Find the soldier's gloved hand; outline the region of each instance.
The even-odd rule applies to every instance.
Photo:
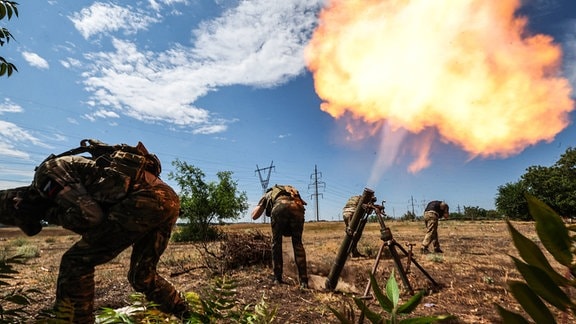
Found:
[[[19,227],[26,235],[31,236],[38,234],[42,229],[42,220],[47,207],[49,203],[39,198],[39,195],[35,195],[35,192],[29,190],[27,191],[19,192],[17,196],[14,199],[14,207],[16,214],[15,225]]]

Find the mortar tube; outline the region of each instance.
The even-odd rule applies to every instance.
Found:
[[[339,277],[347,259],[350,246],[353,242],[353,236],[345,235],[344,239],[341,245],[333,265],[326,281],[326,290],[332,291],[336,288],[339,278]],[[367,212],[363,205],[370,203],[375,194],[371,189],[365,188],[359,204],[357,206],[354,214],[349,225],[349,227],[353,233],[359,230],[364,230],[357,228],[360,222]],[[358,238],[363,233],[357,233],[359,234]]]

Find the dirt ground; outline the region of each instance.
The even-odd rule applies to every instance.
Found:
[[[423,255],[418,250],[424,231],[423,223],[386,221],[392,231],[395,241],[407,251],[414,244],[414,261],[440,285],[434,290],[429,279],[412,263],[409,269],[408,280],[414,291],[426,290],[427,294],[414,312],[413,316],[449,314],[455,315],[458,323],[497,323],[501,321],[494,307],[495,302],[515,312],[523,313],[507,289],[506,280],[521,279],[508,255],[517,255],[504,222],[461,222],[448,220],[440,222],[439,235],[444,253]],[[276,323],[340,323],[327,307],[344,311],[346,303],[352,303],[351,296],[363,296],[368,283],[369,273],[375,267],[377,279],[383,287],[395,264],[393,260],[386,256],[376,263],[377,250],[385,243],[380,239],[380,228],[378,224],[367,224],[358,249],[369,257],[348,258],[338,279],[338,287],[333,291],[326,291],[323,284],[333,265],[344,236],[343,222],[306,222],[303,238],[308,260],[308,269],[313,289],[303,290],[298,288],[290,241],[284,240],[284,267],[286,284],[272,285],[271,268],[264,266],[253,266],[231,271],[225,275],[237,282],[237,300],[243,305],[254,305],[264,299],[269,306],[277,308]],[[28,309],[33,315],[43,308],[49,308],[53,301],[60,257],[79,237],[73,233],[57,228],[46,228],[37,236],[27,237],[14,228],[1,228],[0,233],[0,253],[7,255],[14,254],[18,245],[27,244],[38,246],[41,256],[27,260],[27,264],[16,268],[19,272],[12,285],[44,290],[44,295],[33,295],[37,302]],[[201,294],[211,283],[211,277],[197,253],[199,249],[195,245],[171,243],[161,260],[158,271],[182,291],[193,291]],[[110,262],[96,269],[96,307],[120,308],[129,305],[129,295],[134,292],[126,279],[130,249]],[[269,223],[226,225],[224,231],[241,232],[257,230],[269,235]],[[529,238],[538,241],[533,222],[514,222],[514,227]],[[411,295],[397,277],[402,293],[401,300],[406,301]],[[568,323],[575,322],[573,317],[561,315],[558,322]],[[379,308],[372,300],[370,308],[376,312]],[[388,246],[384,245],[384,252],[388,252]],[[405,268],[406,258],[401,259]],[[353,308],[358,319],[358,310]]]

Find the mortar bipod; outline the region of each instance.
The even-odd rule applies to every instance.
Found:
[[[366,208],[374,211],[380,224],[381,240],[383,241],[380,247],[371,272],[372,276],[374,276],[377,270],[384,249],[388,248],[398,274],[400,276],[404,286],[411,294],[415,294],[406,274],[409,273],[410,265],[414,264],[432,284],[435,288],[439,287],[437,283],[417,261],[413,259],[412,247],[410,244],[410,250],[409,252],[396,242],[389,227],[386,226],[384,220],[384,200],[382,205],[367,204]],[[397,248],[407,257],[407,266],[403,268]],[[368,295],[370,290],[370,280],[366,287],[363,298],[372,298]]]

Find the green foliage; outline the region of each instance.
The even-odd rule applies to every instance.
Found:
[[[464,211],[464,218],[473,220],[482,219],[487,219],[488,211],[485,209],[477,206],[475,207],[469,206],[465,206],[463,207]]]
[[[211,226],[207,226],[201,223],[195,223],[195,222],[179,226],[178,230],[173,232],[171,239],[175,242],[205,241],[212,241],[217,240],[221,238],[223,234],[217,227]]]
[[[548,305],[552,306],[563,312],[571,312],[576,316],[576,301],[563,291],[576,285],[574,277],[576,270],[572,249],[575,238],[571,236],[568,229],[559,215],[545,203],[531,195],[525,194],[530,213],[534,219],[537,234],[544,247],[556,261],[565,267],[573,276],[569,279],[564,277],[554,269],[537,244],[520,233],[508,221],[508,228],[515,246],[522,260],[511,256],[517,269],[526,282],[509,280],[510,292],[530,317],[537,323],[557,323]],[[506,323],[529,323],[522,315],[510,311],[496,304],[497,311]]]
[[[0,295],[0,323],[21,323],[25,322],[24,318],[28,314],[25,309],[28,306],[34,301],[29,295],[40,291],[33,289],[25,289],[21,287],[14,287],[10,285],[9,280],[14,279],[14,275],[18,274],[18,271],[14,269],[14,265],[19,264],[24,264],[24,259],[20,255],[0,260],[0,285],[2,288]]]
[[[0,0],[0,20],[5,19],[9,20],[14,16],[18,16],[18,12],[17,3],[13,1],[4,0]],[[0,56],[0,76],[5,76],[3,75],[11,76],[14,71],[18,71],[15,65],[7,61],[4,57]],[[0,30],[0,47],[7,43],[14,38],[8,29],[1,27]]]
[[[413,312],[422,300],[425,292],[422,291],[416,294],[403,304],[400,304],[400,291],[396,280],[394,276],[394,268],[390,276],[387,281],[385,289],[385,293],[380,289],[373,274],[370,274],[370,284],[375,297],[377,300],[381,309],[389,315],[386,318],[379,313],[371,311],[361,297],[354,298],[355,303],[365,317],[372,323],[389,323],[393,324],[402,323],[406,324],[411,323],[430,323],[439,322],[451,319],[455,317],[451,315],[428,316],[399,319],[400,317],[408,315]],[[330,307],[329,308],[342,323],[349,324],[354,324],[354,318],[350,319],[350,317]]]
[[[412,211],[407,211],[400,219],[400,220],[407,221],[412,221],[416,220],[417,217],[416,217],[415,213],[411,212]]]
[[[499,211],[511,219],[531,220],[528,208],[528,204],[524,196],[525,193],[535,196],[552,208],[560,215],[566,217],[576,217],[576,150],[569,147],[554,165],[549,167],[539,166],[530,166],[517,183],[509,183],[498,188],[498,194],[496,198],[496,206]]]
[[[19,246],[16,250],[16,253],[24,258],[32,258],[39,257],[40,255],[40,250],[38,246],[32,245],[21,245],[23,246]]]
[[[519,181],[515,183],[509,183],[498,187],[498,194],[495,200],[495,204],[498,211],[505,215],[505,217],[509,219],[526,220],[531,220],[531,216],[529,214],[527,203],[524,194],[528,191],[524,181]]]
[[[144,295],[140,293],[135,293],[131,295],[130,294],[131,306],[122,311],[110,308],[103,308],[97,316],[98,322],[103,324],[122,323],[159,323],[166,322],[168,316],[157,309],[157,304],[147,301]]]
[[[198,294],[191,292],[186,293],[185,297],[192,310],[190,317],[184,320],[184,323],[244,323],[259,324],[272,323],[276,315],[276,308],[272,309],[268,306],[263,297],[259,303],[253,307],[250,305],[242,306],[236,298],[236,289],[237,285],[234,281],[221,278],[216,278],[209,289],[206,298],[202,298]],[[97,317],[100,323],[181,323],[181,321],[161,312],[156,309],[157,305],[146,301],[144,295],[136,293],[131,296],[131,306],[126,310],[121,311],[104,307]]]
[[[200,240],[204,241],[217,238],[219,234],[209,230],[212,224],[221,223],[226,220],[237,220],[248,208],[246,192],[238,192],[237,186],[237,182],[232,179],[232,172],[228,171],[217,172],[218,182],[204,182],[205,174],[198,168],[177,159],[171,163],[177,170],[168,174],[169,178],[176,181],[180,189],[181,216],[187,219],[189,223],[183,226],[189,229],[184,229],[174,237],[181,241],[196,241]]]

